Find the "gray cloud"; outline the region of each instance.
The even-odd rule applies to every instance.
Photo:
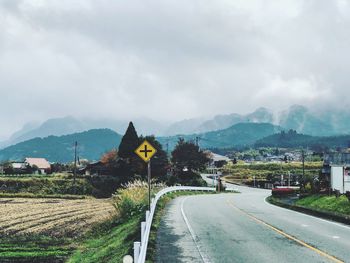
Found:
[[[8,135],[26,122],[67,115],[124,118],[143,116],[161,120],[175,120],[197,116],[236,112],[242,113],[263,106],[278,110],[297,103],[322,108],[332,105],[345,108],[349,106],[346,97],[349,84],[348,72],[350,60],[348,49],[350,45],[350,6],[348,1],[307,0],[269,1],[233,1],[137,0],[121,1],[103,0],[97,1],[89,0],[77,1],[61,0],[39,1],[3,0],[0,5],[0,90],[2,95],[0,120],[3,124],[0,133],[0,138]]]

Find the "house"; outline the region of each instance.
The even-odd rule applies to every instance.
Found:
[[[230,161],[230,158],[229,158],[225,156],[214,153],[208,151],[207,153],[208,153],[210,160],[207,167],[207,172],[211,174],[220,174],[222,173],[218,170],[222,170],[222,167]]]
[[[110,173],[110,168],[107,167],[103,162],[99,161],[96,162],[88,164],[85,168],[79,169],[79,174],[83,174],[88,176],[91,175],[109,175]]]
[[[44,158],[28,158],[30,157],[26,158],[25,159],[24,163],[32,168],[37,168],[39,173],[42,174],[47,174],[51,173],[51,166],[49,162]]]
[[[350,153],[328,153],[324,154],[324,158],[321,179],[320,177],[320,182],[325,184],[329,186],[333,190],[337,190],[341,193],[345,193],[346,191],[350,191],[350,178],[349,174],[350,168]]]
[[[7,169],[7,173],[16,174],[23,174],[27,173],[27,164],[24,162],[11,162],[11,164],[12,170],[11,168],[9,172]]]
[[[210,156],[210,164],[208,165],[214,166],[219,168],[226,164],[230,161],[230,158],[229,158],[225,156],[214,153],[211,153]]]

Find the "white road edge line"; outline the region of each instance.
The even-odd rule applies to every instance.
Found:
[[[202,252],[200,247],[197,241],[198,239],[198,238],[194,232],[190,224],[186,215],[185,216],[184,207],[184,202],[190,197],[184,197],[181,203],[181,210],[182,216],[185,222],[193,240],[200,255],[203,262],[205,263],[209,263],[211,262],[209,258]]]
[[[318,220],[321,221],[335,225],[341,227],[348,229],[350,228],[350,227],[344,224],[343,224],[336,222],[324,219],[314,216],[303,213],[298,211],[292,210],[275,205],[271,204],[265,200],[270,196],[268,196],[264,198],[264,202],[270,206],[276,207],[277,208],[285,210],[283,211],[288,211],[297,213],[307,217],[310,217]]]

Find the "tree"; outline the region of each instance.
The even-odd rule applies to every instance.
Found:
[[[204,169],[206,165],[210,160],[207,154],[201,150],[200,150],[199,146],[191,142],[187,142],[182,139],[181,138],[175,148],[171,154],[172,155],[171,160],[175,169],[178,170],[182,170],[186,169],[192,171],[200,171]]]
[[[198,145],[196,145],[192,142],[186,142],[182,139],[180,139],[177,144],[171,155],[172,155],[171,159],[173,167],[175,174],[173,174],[169,181],[169,184],[173,184],[178,183],[188,185],[206,185],[205,181],[201,178],[198,172],[204,169],[206,164],[209,162],[209,158],[207,154],[199,149]]]
[[[104,164],[108,166],[110,166],[116,163],[118,158],[118,153],[116,149],[114,149],[110,151],[105,153],[101,158],[101,162]]]
[[[135,175],[140,175],[143,171],[144,167],[142,161],[136,154],[135,151],[139,145],[140,141],[136,131],[132,122],[130,122],[125,134],[122,138],[121,142],[119,146],[118,153],[119,158],[121,159],[119,165],[119,171],[121,175],[124,179],[122,180],[129,181],[135,179]]]
[[[119,157],[124,159],[127,160],[136,156],[134,152],[139,145],[140,141],[134,126],[132,122],[130,122],[125,134],[124,135],[121,140],[121,142],[119,146],[118,153]]]

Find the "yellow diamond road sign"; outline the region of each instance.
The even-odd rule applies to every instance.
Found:
[[[136,154],[142,159],[146,162],[150,162],[149,161],[156,152],[156,150],[146,139],[135,151]]]

